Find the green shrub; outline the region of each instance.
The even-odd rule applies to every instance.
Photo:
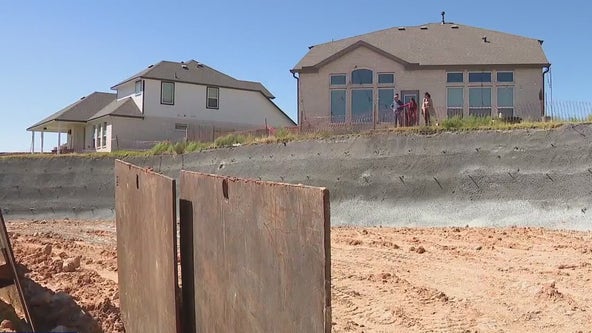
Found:
[[[188,142],[185,148],[185,152],[188,153],[198,151],[200,151],[208,148],[210,146],[206,143],[199,142],[193,141],[189,142]]]
[[[227,147],[231,146],[235,144],[242,144],[246,142],[246,139],[244,135],[236,134],[232,134],[232,133],[221,137],[219,137],[215,140],[214,145],[217,147]]]
[[[150,153],[155,155],[159,155],[164,153],[170,151],[172,145],[171,143],[167,141],[163,141],[156,144],[156,145],[151,148]]]
[[[592,122],[592,114],[591,114],[586,118],[586,122]]]
[[[463,126],[463,122],[462,118],[458,116],[454,116],[454,117],[444,119],[442,122],[442,127],[445,129],[459,129]]]
[[[177,142],[176,144],[172,145],[172,152],[176,154],[182,154],[185,152],[186,144],[185,142]]]
[[[451,118],[447,118],[442,121],[442,127],[445,129],[468,129],[487,128],[491,128],[494,124],[492,117],[483,117],[471,116],[463,117],[455,116]]]
[[[280,128],[280,129],[276,131],[275,136],[278,141],[282,142],[286,142],[291,141],[295,139],[295,135],[291,132],[285,128]]]

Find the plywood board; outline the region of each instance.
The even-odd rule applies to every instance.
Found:
[[[178,290],[176,234],[176,205],[175,180],[142,168],[117,160],[115,164],[115,194],[119,290],[122,319],[127,333],[180,333],[179,310],[177,296]]]
[[[184,309],[193,309],[194,316],[185,313],[184,320],[194,320],[195,325],[189,329],[202,332],[331,332],[330,291],[330,232],[329,191],[323,188],[247,180],[183,171],[180,178],[181,220],[181,261],[184,290]],[[187,299],[187,293],[194,293],[193,303]],[[188,237],[187,232],[191,232],[193,237]],[[192,252],[188,248],[187,244],[191,244]]]

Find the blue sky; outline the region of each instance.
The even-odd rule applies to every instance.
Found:
[[[161,60],[181,61],[195,59],[236,78],[262,82],[276,97],[275,102],[295,120],[296,110],[296,84],[289,71],[307,51],[307,46],[396,26],[408,26],[441,21],[440,12],[445,9],[447,21],[516,34],[544,40],[544,49],[552,66],[553,96],[555,100],[590,101],[592,67],[586,64],[591,54],[592,25],[589,24],[592,2],[584,1],[545,2],[538,0],[459,1],[329,0],[274,1],[270,0],[234,1],[134,1],[112,0],[8,1],[0,0],[0,91],[2,123],[0,131],[0,151],[29,151],[31,139],[27,127],[93,91],[108,91],[112,85]],[[56,136],[46,135],[45,150],[57,145]]]

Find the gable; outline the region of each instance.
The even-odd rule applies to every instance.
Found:
[[[322,44],[312,47],[293,69],[292,72],[303,72],[347,51],[348,48],[355,47],[356,43],[364,42],[401,61],[418,66],[456,66],[479,65],[514,65],[538,67],[549,66],[548,61],[542,49],[542,41],[534,39],[496,31],[455,24],[438,24],[413,27],[392,28]]]
[[[321,68],[329,64],[344,58],[353,58],[352,61],[358,61],[362,63],[364,67],[372,67],[373,59],[384,58],[395,62],[405,67],[409,67],[414,65],[381,49],[362,40],[360,40],[340,50],[312,66],[302,68],[302,72],[317,72]],[[370,59],[356,54],[361,54],[370,55]]]

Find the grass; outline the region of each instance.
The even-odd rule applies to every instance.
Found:
[[[508,130],[531,129],[553,129],[566,123],[564,122],[531,122],[509,123],[494,118],[473,116],[464,118],[456,117],[443,120],[440,126],[398,127],[392,127],[338,135],[326,130],[304,133],[295,133],[283,128],[276,131],[274,135],[263,137],[257,137],[249,135],[235,134],[230,134],[217,138],[213,143],[195,142],[196,141],[174,143],[169,141],[164,141],[157,144],[147,151],[128,151],[122,150],[106,153],[78,153],[62,155],[50,154],[30,154],[0,155],[0,159],[9,158],[58,158],[62,156],[69,156],[93,158],[121,158],[139,156],[149,156],[167,154],[183,154],[212,149],[242,145],[259,144],[284,143],[295,141],[327,139],[353,135],[365,136],[381,133],[404,133],[428,135],[445,132],[485,130]],[[592,114],[586,120],[592,123]]]

